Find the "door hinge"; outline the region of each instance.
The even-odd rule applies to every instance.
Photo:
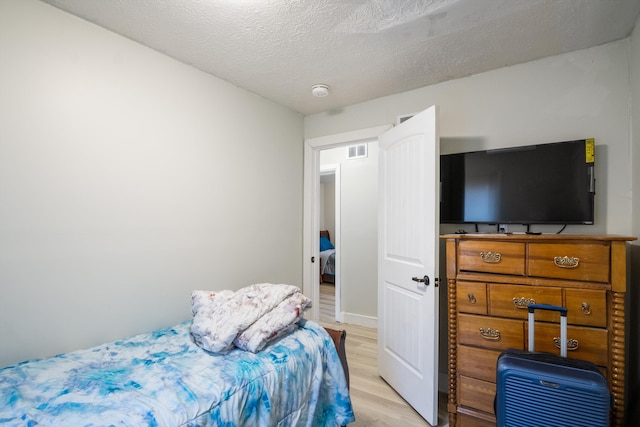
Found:
[[[311,263],[315,263],[315,256],[312,256],[311,259]]]

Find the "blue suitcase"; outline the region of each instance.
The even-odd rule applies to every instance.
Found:
[[[606,379],[596,365],[587,361],[567,358],[567,308],[540,304],[531,304],[529,308],[528,320],[529,326],[529,352],[515,349],[507,349],[498,358],[497,365],[495,413],[497,427],[542,427],[551,426],[566,427],[570,426],[591,427],[599,427],[608,426],[610,420],[611,398]],[[534,351],[534,313],[535,309],[542,309],[559,311],[561,316],[561,356]]]

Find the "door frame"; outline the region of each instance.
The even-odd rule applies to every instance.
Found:
[[[305,139],[304,144],[303,223],[303,293],[308,296],[314,301],[320,301],[319,272],[319,234],[320,228],[319,224],[320,170],[320,151],[376,138],[394,125],[384,125],[364,129],[325,136]],[[320,315],[319,304],[312,304],[309,316],[311,320],[319,321]],[[335,300],[338,302],[338,295]]]

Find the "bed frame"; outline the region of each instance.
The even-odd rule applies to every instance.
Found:
[[[326,327],[324,327],[327,331],[331,337],[334,343],[343,368],[348,388],[350,384],[349,371],[347,360],[345,344],[346,338],[346,330],[338,330]]]
[[[324,276],[321,272],[320,275],[320,283],[330,283],[334,284],[335,282],[335,278],[330,275],[326,274]],[[330,234],[328,230],[321,230],[320,233],[320,237],[325,237],[330,241],[331,241]],[[320,265],[320,271],[322,271],[322,265]]]

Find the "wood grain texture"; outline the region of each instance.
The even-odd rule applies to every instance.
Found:
[[[480,272],[489,272],[501,274],[524,275],[525,271],[525,244],[516,242],[498,242],[476,241],[462,241],[459,245],[458,255],[459,269],[464,270]],[[492,256],[485,258],[490,253]]]
[[[448,374],[449,378],[448,395],[448,402],[449,422],[450,426],[454,427],[458,425],[457,412],[457,338],[458,334],[457,323],[457,290],[455,276],[455,267],[450,264],[455,264],[456,256],[455,245],[449,240],[447,243],[447,270],[450,278],[448,281],[448,352],[449,357]]]
[[[609,379],[611,391],[613,399],[613,406],[612,410],[613,414],[612,426],[624,426],[625,388],[625,314],[624,293],[612,292],[611,298],[610,337],[609,341],[611,356],[609,363]]]

